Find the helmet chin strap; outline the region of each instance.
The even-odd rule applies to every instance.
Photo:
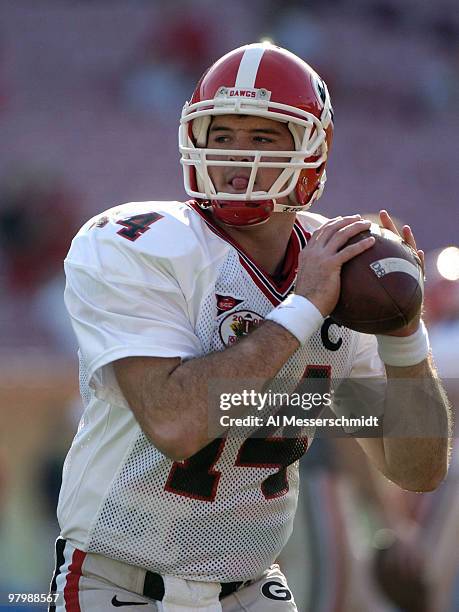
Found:
[[[229,226],[234,227],[252,227],[267,222],[273,211],[275,204],[273,200],[259,201],[253,203],[253,205],[248,205],[247,201],[234,201],[228,200],[222,201],[216,200],[212,200],[213,204],[212,211],[216,219]]]

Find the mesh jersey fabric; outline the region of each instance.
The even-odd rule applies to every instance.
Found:
[[[141,430],[119,388],[110,363],[126,356],[178,356],[185,360],[223,349],[262,321],[269,311],[293,289],[296,258],[309,235],[326,220],[310,213],[299,214],[288,248],[293,267],[277,285],[191,203],[143,202],[118,206],[88,221],[74,239],[65,263],[67,281],[65,300],[80,347],[80,383],[86,410],[66,460],[58,510],[62,536],[82,550],[98,553],[157,572],[195,580],[225,581],[246,580],[259,576],[274,561],[290,535],[298,496],[298,461],[311,442],[312,436],[282,440],[280,431],[272,431],[271,446],[266,440],[242,439],[231,430],[225,439],[217,439],[186,462],[174,462],[160,452]],[[383,371],[374,338],[331,325],[327,332],[334,349],[326,348],[320,330],[288,360],[274,381],[274,388],[292,390],[310,365],[323,369],[336,380],[348,377],[380,376]]]

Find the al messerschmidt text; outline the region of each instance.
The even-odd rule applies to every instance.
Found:
[[[232,417],[223,414],[220,418],[220,425],[224,427],[256,427],[269,426],[284,427],[288,426],[301,427],[321,427],[325,426],[332,427],[378,427],[379,421],[377,416],[357,417],[315,418],[302,418],[295,415],[272,415],[266,418],[260,416],[248,415],[244,417]]]

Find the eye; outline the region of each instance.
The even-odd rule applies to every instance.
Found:
[[[231,137],[230,133],[223,130],[214,131],[211,131],[209,135],[209,142],[212,142],[217,144],[220,143],[224,143],[229,141]]]
[[[211,142],[215,143],[216,144],[224,144],[228,142],[229,142],[230,138],[228,135],[216,135],[210,138]]]
[[[269,144],[273,143],[273,139],[265,136],[255,136],[254,139],[255,142],[263,144]]]

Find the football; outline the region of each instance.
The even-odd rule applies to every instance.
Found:
[[[338,303],[330,316],[338,324],[363,333],[380,334],[395,331],[413,320],[421,308],[423,296],[423,272],[421,262],[415,250],[400,237],[391,231],[372,224],[371,228],[351,238],[345,246],[352,244],[372,235],[375,239],[374,245],[344,264],[341,271],[341,290]]]

